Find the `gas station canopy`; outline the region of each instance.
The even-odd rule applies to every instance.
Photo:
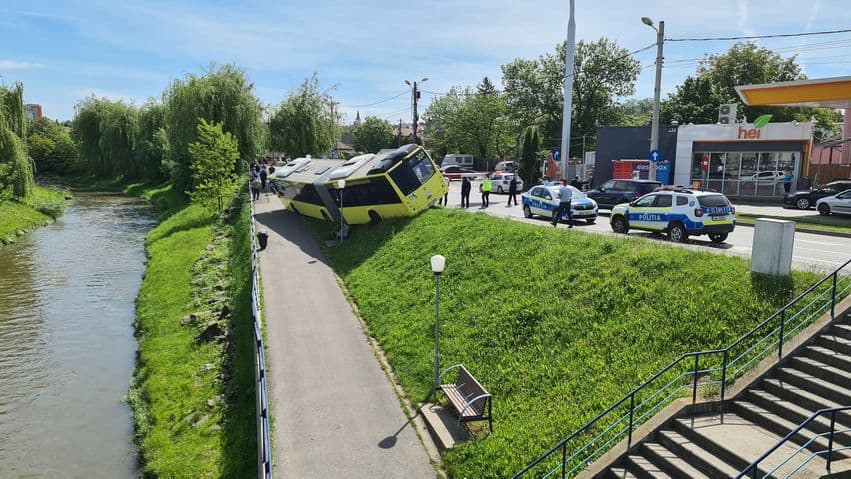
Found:
[[[793,81],[739,86],[735,87],[739,96],[746,105],[753,106],[781,106],[820,107],[840,109],[846,109],[851,108],[851,76],[818,79]]]

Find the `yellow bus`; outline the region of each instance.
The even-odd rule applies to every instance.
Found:
[[[420,145],[410,144],[387,152],[357,156],[347,161],[327,159],[301,158],[293,161],[275,172],[270,182],[286,208],[298,214],[340,223],[340,209],[346,225],[375,223],[387,218],[413,216],[433,205],[447,193],[448,188],[429,154]],[[339,180],[345,180],[344,188],[339,188]]]

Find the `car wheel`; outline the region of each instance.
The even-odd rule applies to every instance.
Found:
[[[586,219],[586,223],[590,225],[595,223],[596,219],[594,218],[588,218],[590,219]]]
[[[534,216],[533,215],[529,206],[528,205],[524,205],[523,210],[524,216],[527,218],[531,218]]]
[[[830,207],[827,203],[823,203],[818,206],[818,210],[819,214],[824,216],[828,216],[832,213]]]
[[[801,198],[796,201],[796,207],[799,209],[804,210],[809,209],[810,205],[810,200],[807,198]]]
[[[623,216],[618,215],[612,218],[611,223],[612,230],[616,233],[624,234],[628,233],[628,226]]]
[[[720,234],[709,234],[709,236],[710,240],[714,243],[722,243],[727,239],[728,235],[727,233],[722,233]]]
[[[503,188],[500,186],[498,186],[497,191],[498,194],[503,194],[504,192]]]
[[[687,242],[688,235],[684,227],[681,223],[674,223],[669,227],[668,232],[669,239],[675,242],[682,243]]]

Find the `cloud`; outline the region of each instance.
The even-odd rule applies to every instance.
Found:
[[[11,60],[0,60],[0,71],[5,70],[10,70],[33,69],[44,68],[46,65],[38,63],[23,62]]]

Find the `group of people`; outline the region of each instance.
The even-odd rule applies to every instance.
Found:
[[[250,167],[250,185],[253,201],[259,200],[261,191],[266,193],[269,175],[275,172],[275,166],[269,166],[265,164],[252,163]]]
[[[481,209],[489,207],[489,196],[493,189],[493,184],[489,174],[487,174],[479,186],[479,190],[481,194]],[[472,184],[468,176],[462,177],[461,192],[461,208],[469,208],[470,204],[470,196],[472,189]],[[507,207],[512,206],[512,201],[515,207],[518,205],[517,196],[517,181],[516,176],[512,176],[509,182]],[[441,200],[444,207],[448,204],[448,191]],[[449,179],[444,176],[444,181],[448,187],[449,183]]]

